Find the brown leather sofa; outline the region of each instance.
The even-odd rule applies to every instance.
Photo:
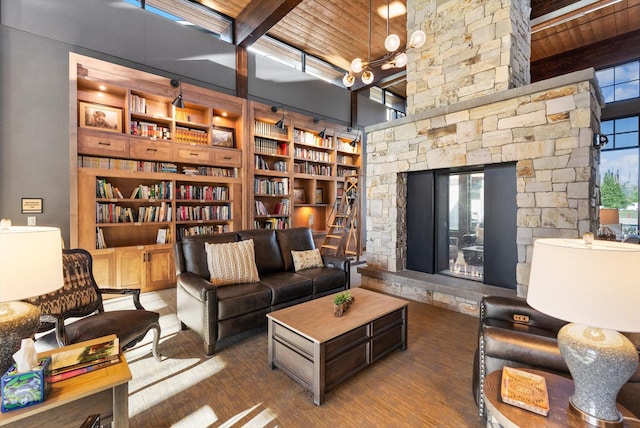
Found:
[[[523,298],[511,297],[487,296],[481,301],[478,338],[478,347],[475,354],[473,370],[472,387],[474,396],[481,417],[485,417],[485,411],[482,387],[484,379],[488,374],[505,366],[530,368],[554,373],[567,377],[571,376],[559,350],[556,339],[558,330],[567,322],[546,315],[529,306]],[[631,379],[622,389],[618,398],[619,402],[636,414],[640,409],[640,367]],[[631,341],[640,349],[640,334],[627,334]]]
[[[315,249],[311,230],[307,228],[292,228],[280,230],[255,229],[220,234],[187,236],[175,244],[175,257],[177,277],[177,313],[182,329],[192,329],[202,337],[206,356],[214,354],[217,341],[267,324],[266,313],[350,288],[350,261],[343,257],[323,256],[324,267],[307,269],[295,273],[291,251]],[[259,282],[229,285],[217,287],[210,283],[205,247],[205,243],[225,243],[253,239]]]

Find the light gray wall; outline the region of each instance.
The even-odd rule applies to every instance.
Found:
[[[117,0],[1,0],[0,5],[0,92],[3,102],[0,106],[0,217],[11,218],[15,224],[26,224],[26,215],[21,213],[20,198],[44,198],[44,213],[36,216],[39,224],[60,227],[67,242],[69,234],[69,167],[68,64],[69,52],[80,53],[167,77],[182,77],[183,81],[228,94],[235,94],[235,47],[191,28],[186,27]],[[268,103],[284,104],[303,113],[322,116],[348,124],[350,119],[350,92],[268,59],[250,55],[249,84],[249,98]],[[359,114],[358,119],[370,124],[366,114]],[[382,112],[385,106],[377,105]],[[368,106],[366,112],[374,112]]]

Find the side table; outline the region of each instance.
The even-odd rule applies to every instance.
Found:
[[[491,426],[492,419],[505,428],[533,427],[540,428],[563,428],[567,427],[574,428],[580,428],[593,427],[569,411],[569,399],[573,392],[574,388],[572,380],[558,375],[538,370],[521,369],[545,377],[549,398],[549,412],[547,416],[543,416],[503,402],[500,395],[502,370],[498,370],[491,373],[486,377],[483,387],[487,412],[487,426]],[[624,417],[636,418],[629,410],[618,404],[619,409]],[[640,428],[640,423],[624,419],[624,427]]]
[[[128,428],[128,383],[132,378],[130,370],[123,354],[121,354],[119,363],[55,383],[45,401],[38,404],[4,413],[0,413],[0,427],[24,428],[50,426],[76,428],[80,426],[90,414],[100,414],[102,426],[111,423],[113,428]],[[64,348],[60,348],[38,354],[40,358]]]

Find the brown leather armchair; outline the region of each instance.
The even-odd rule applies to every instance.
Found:
[[[160,361],[161,357],[157,349],[160,334],[159,313],[145,310],[140,302],[140,289],[107,289],[98,287],[92,274],[92,257],[88,251],[81,249],[63,250],[63,266],[64,284],[62,288],[51,293],[25,300],[41,309],[41,323],[37,333],[36,348],[41,351],[84,341],[112,334],[116,335],[119,339],[122,350],[127,350],[143,339],[151,329],[154,333],[152,351],[155,358]],[[135,309],[104,312],[102,294],[114,294],[131,295]],[[70,323],[65,323],[70,317],[79,319]]]
[[[568,369],[560,353],[557,343],[557,332],[566,322],[549,316],[529,306],[524,298],[515,297],[485,296],[481,302],[478,336],[478,346],[474,359],[472,385],[473,393],[481,417],[485,417],[483,390],[483,382],[487,375],[496,370],[501,370],[503,366],[532,368],[570,377]],[[640,367],[621,392],[626,398],[620,402],[633,412],[638,410],[632,407],[634,402],[637,408],[640,386]],[[627,334],[631,341],[640,349],[640,334]]]

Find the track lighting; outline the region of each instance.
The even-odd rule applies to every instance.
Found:
[[[319,137],[323,139],[326,137],[326,118],[322,118],[322,119],[324,122],[324,126],[322,130],[318,134]],[[318,118],[314,118],[314,123],[319,123],[320,119]]]
[[[177,80],[172,78],[171,82],[171,86],[174,87],[179,87],[180,89],[179,95],[172,100],[172,105],[179,108],[183,108],[185,107],[183,97],[181,85],[181,79]]]
[[[272,106],[271,109],[273,113],[277,112],[278,108],[281,108],[282,110],[282,118],[276,122],[275,126],[280,129],[285,129],[285,125],[284,118],[285,120],[284,111],[284,105],[280,105],[279,107],[277,106]]]

